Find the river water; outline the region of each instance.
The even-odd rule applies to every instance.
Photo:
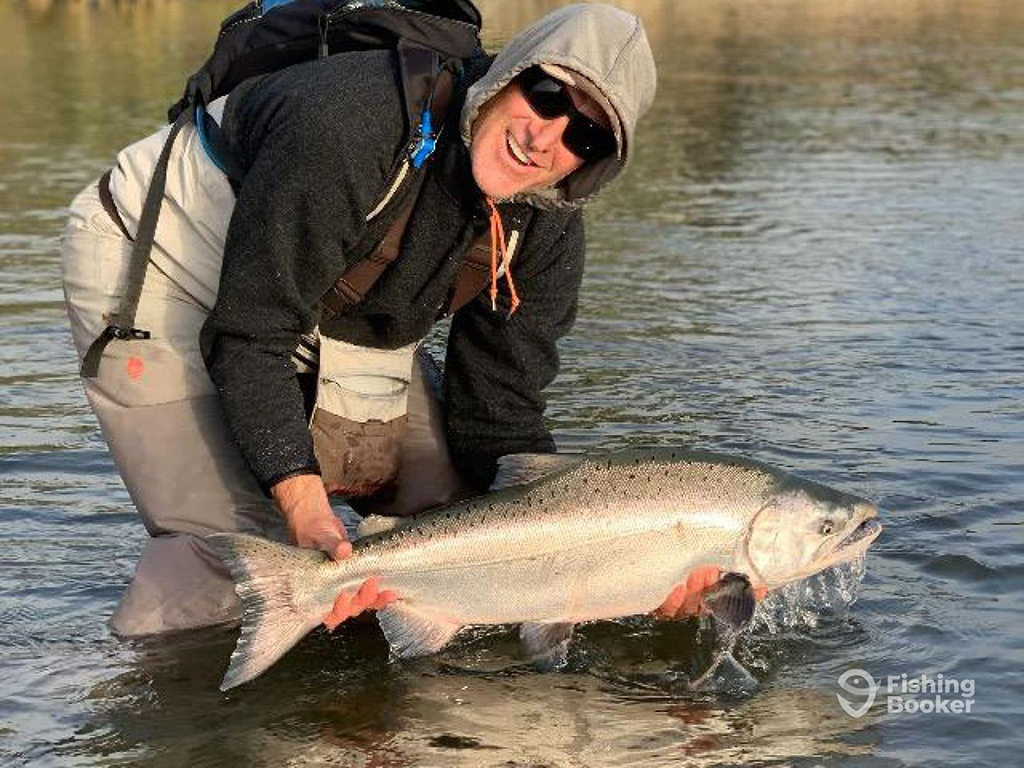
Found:
[[[0,760],[6,765],[341,765],[345,766],[920,765],[1021,764],[1024,668],[1024,404],[1024,6],[1017,0],[636,0],[622,4],[644,16],[659,61],[659,93],[628,175],[589,209],[589,260],[579,323],[563,348],[564,371],[551,390],[549,417],[562,446],[575,450],[649,444],[696,446],[752,456],[877,501],[888,525],[861,572],[836,574],[770,599],[735,653],[759,683],[757,690],[689,693],[681,682],[709,665],[716,641],[695,622],[632,621],[584,627],[565,672],[542,674],[516,665],[512,632],[471,633],[439,658],[394,665],[372,624],[312,635],[260,680],[224,695],[216,690],[235,636],[223,630],[149,643],[119,643],[105,626],[142,545],[142,534],[80,390],[59,285],[56,241],[69,199],[111,162],[116,149],[153,129],[189,71],[202,59],[227,2],[24,2],[0,4],[0,489]],[[837,677],[855,667],[874,676],[973,681],[971,713],[898,712],[883,686],[868,713],[856,719],[839,707]],[[488,1],[483,4],[491,46],[558,3]]]

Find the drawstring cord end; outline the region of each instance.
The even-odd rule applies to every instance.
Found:
[[[497,310],[496,302],[498,291],[497,285],[498,275],[498,254],[500,250],[505,279],[510,293],[510,308],[507,318],[515,313],[521,303],[513,281],[511,269],[511,258],[507,251],[503,226],[499,213],[493,199],[489,196],[485,196],[486,202],[490,209],[491,245],[491,281],[489,295],[491,300],[492,312]]]

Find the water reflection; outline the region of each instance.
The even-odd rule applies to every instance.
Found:
[[[208,632],[138,648],[129,669],[91,688],[86,700],[95,713],[57,752],[66,759],[112,756],[153,764],[222,765],[226,764],[453,765],[561,765],[569,754],[582,765],[657,765],[661,764],[716,765],[783,760],[804,755],[858,755],[872,751],[872,739],[849,737],[871,727],[871,717],[856,721],[838,711],[831,693],[808,688],[770,687],[753,697],[723,702],[707,697],[670,695],[621,674],[596,663],[595,669],[543,675],[519,664],[490,669],[496,656],[493,642],[479,645],[483,658],[473,658],[473,641],[463,644],[455,663],[435,659],[388,664],[385,647],[373,626],[346,629],[333,639],[322,633],[304,643],[261,680],[225,695],[215,691],[234,637],[231,632]],[[651,668],[651,660],[634,666]]]

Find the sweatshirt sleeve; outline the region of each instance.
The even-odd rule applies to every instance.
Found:
[[[355,77],[345,55],[293,67],[242,85],[230,97],[223,126],[230,145],[246,171],[228,229],[218,299],[200,334],[205,363],[220,395],[230,429],[249,466],[264,489],[289,475],[319,472],[291,354],[299,336],[318,323],[318,301],[346,267],[345,254],[365,231],[365,216],[379,197],[402,139],[404,119],[396,88],[381,88],[381,72]],[[383,58],[381,70],[394,74]]]
[[[559,222],[562,229],[553,240],[531,231],[526,251],[512,262],[513,278],[522,303],[512,316],[508,316],[508,299],[500,294],[495,312],[486,291],[455,315],[449,336],[445,372],[445,409],[447,433],[452,459],[462,475],[481,491],[492,482],[500,455],[528,452],[554,452],[554,441],[544,422],[545,399],[543,392],[556,375],[560,366],[556,341],[569,330],[575,319],[584,260],[583,216],[578,210]]]

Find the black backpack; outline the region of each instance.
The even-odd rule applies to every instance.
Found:
[[[168,120],[172,123],[190,106],[205,104],[229,92],[246,78],[279,70],[294,64],[339,52],[387,48],[399,50],[418,49],[448,58],[466,59],[481,52],[479,37],[481,16],[470,0],[348,0],[255,0],[223,20],[212,54],[204,65],[188,79],[183,97],[168,110]]]
[[[433,124],[432,114],[443,115],[462,61],[484,54],[479,39],[481,17],[471,0],[255,0],[223,20],[211,57],[187,81],[184,95],[167,111],[172,127],[155,168],[139,220],[128,269],[124,294],[112,321],[90,347],[83,360],[81,373],[84,378],[96,377],[104,348],[111,340],[149,339],[149,332],[133,327],[162,203],[171,149],[182,126],[195,120],[201,134],[210,137],[215,160],[235,183],[238,171],[217,140],[216,124],[205,118],[204,106],[248,78],[277,71],[291,65],[341,52],[390,48],[396,52],[401,73],[409,136],[407,164],[396,161],[395,177],[403,164],[419,171],[433,149],[438,126]],[[359,301],[395,255],[423,175],[405,170],[397,183],[389,179],[389,201],[400,184],[408,190],[397,198],[405,208],[397,211],[397,222],[383,230],[387,254],[375,245],[357,267],[361,282],[354,293],[348,289],[347,270],[334,289],[331,310],[335,313]]]

